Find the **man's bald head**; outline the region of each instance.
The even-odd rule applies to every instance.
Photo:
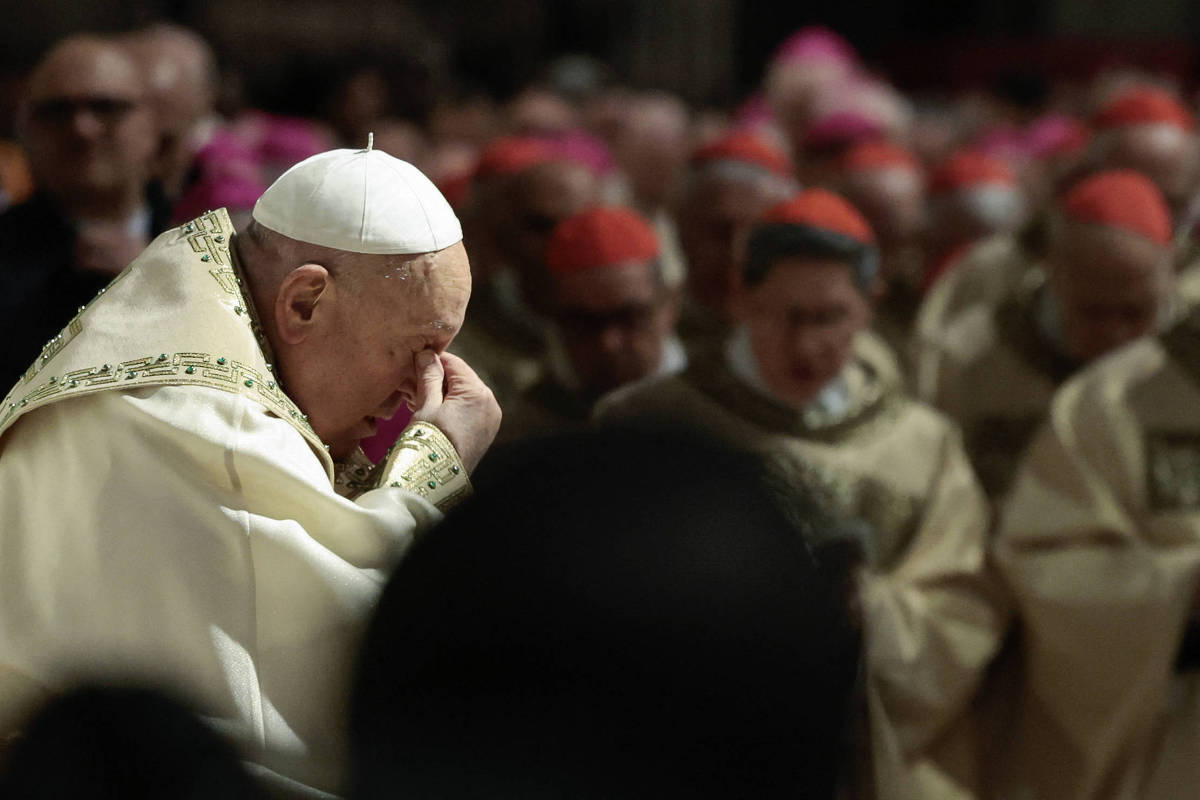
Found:
[[[122,41],[138,61],[144,75],[159,127],[160,147],[157,170],[169,193],[173,196],[181,189],[193,156],[197,127],[214,116],[217,91],[217,73],[215,57],[206,41],[192,30],[169,24],[157,24],[128,35]]]
[[[1097,168],[1129,168],[1144,173],[1156,183],[1177,215],[1195,192],[1200,174],[1200,141],[1194,133],[1173,125],[1161,123],[1145,123],[1125,126],[1103,131],[1094,137],[1089,150],[1089,161]]]
[[[499,220],[498,237],[504,260],[517,271],[526,299],[545,314],[550,305],[550,288],[544,262],[545,250],[550,234],[559,223],[596,202],[599,194],[598,180],[590,168],[561,158],[534,165],[505,179],[504,194],[506,211]]]
[[[147,102],[147,86],[142,71],[128,50],[113,40],[83,34],[63,40],[49,51],[32,73],[22,111],[22,127],[36,184],[59,200],[72,214],[88,216],[124,215],[141,203],[142,191],[150,175],[155,146],[154,120]]]
[[[614,152],[633,190],[635,199],[646,211],[654,211],[668,203],[672,198],[686,165],[689,150],[690,116],[686,105],[676,97],[666,93],[656,92],[639,95],[630,104],[614,146]]]
[[[144,69],[149,87],[157,102],[160,97],[171,100],[174,108],[189,112],[189,117],[194,119],[212,113],[216,99],[218,78],[216,59],[210,46],[199,34],[181,26],[159,23],[125,36],[125,42]]]
[[[925,197],[923,176],[915,169],[903,167],[887,167],[889,168],[857,171],[843,177],[838,188],[867,218],[879,239],[882,248],[908,243],[918,237],[923,230]]]
[[[704,164],[692,170],[687,179],[677,217],[680,244],[688,265],[687,290],[692,299],[722,318],[728,315],[741,242],[765,209],[788,198],[796,190],[793,182],[759,165],[733,160],[722,160]]]
[[[1069,354],[1082,361],[1090,360],[1138,337],[1153,332],[1160,323],[1168,306],[1173,279],[1170,247],[1133,232],[1102,224],[1065,220],[1057,230],[1052,243],[1047,266],[1049,286],[1058,307]]]

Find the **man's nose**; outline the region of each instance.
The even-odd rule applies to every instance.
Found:
[[[76,136],[90,141],[96,138],[103,132],[104,124],[95,111],[84,107],[75,109],[71,119],[71,129]]]
[[[599,340],[600,346],[604,353],[610,356],[616,355],[624,350],[626,341],[626,334],[620,325],[611,323],[606,325],[600,333]]]

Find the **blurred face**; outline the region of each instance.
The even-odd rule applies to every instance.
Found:
[[[517,177],[509,198],[509,208],[498,232],[506,260],[518,270],[527,300],[543,313],[548,313],[550,281],[544,266],[544,253],[550,234],[559,223],[590,206],[595,200],[597,188],[593,174],[581,165],[564,162],[552,162],[533,167]]]
[[[958,190],[933,198],[929,205],[930,212],[929,239],[936,246],[950,246],[972,241],[997,234],[1015,231],[1024,223],[1027,205],[1019,191],[1008,186],[986,184]]]
[[[70,204],[111,200],[116,195],[141,191],[150,173],[157,143],[153,114],[147,102],[143,80],[134,61],[116,46],[93,39],[74,39],[63,44],[50,53],[31,78],[24,118],[26,139],[34,174],[40,185]]]
[[[678,228],[680,244],[688,263],[687,290],[695,301],[724,319],[729,319],[734,277],[738,266],[737,245],[768,208],[787,196],[781,182],[768,177],[758,178],[737,178],[715,175],[702,175],[696,179],[678,215]]]
[[[644,101],[626,123],[616,143],[614,150],[638,201],[652,207],[664,205],[671,199],[685,165],[689,146],[687,112],[678,101]]]
[[[470,293],[470,269],[465,249],[461,243],[437,252],[423,255],[384,270],[376,262],[365,267],[350,281],[331,281],[311,311],[311,328],[303,340],[277,352],[290,394],[302,409],[335,458],[346,458],[362,440],[376,433],[376,420],[391,418],[402,404],[414,402],[417,394],[416,354],[426,349],[441,355],[460,329]],[[384,257],[362,256],[368,260]]]
[[[1113,132],[1106,142],[1102,141],[1100,147],[1103,152],[1102,161],[1105,166],[1133,168],[1144,173],[1157,184],[1172,206],[1177,209],[1186,204],[1196,188],[1200,158],[1196,136],[1171,125],[1159,124],[1126,126]]]
[[[658,283],[652,262],[633,262],[617,266],[597,268],[555,276],[556,319],[575,373],[587,396],[597,397],[620,386],[653,374],[662,362],[664,343],[674,324],[674,305],[668,291]]]
[[[863,171],[850,176],[842,185],[843,193],[867,219],[876,235],[883,250],[909,243],[921,235],[924,225],[925,194],[922,177],[916,171],[903,167]]]
[[[845,368],[852,354],[855,335],[867,326],[870,318],[869,302],[855,286],[848,265],[840,261],[787,258],[776,262],[763,282],[756,286],[739,290],[738,304],[739,321],[748,328],[752,348],[762,378],[777,396],[798,407],[805,405]]]
[[[1069,354],[1080,361],[1089,361],[1155,330],[1168,301],[1172,280],[1166,249],[1138,236],[1096,226],[1069,225],[1051,256],[1049,286],[1058,304]]]
[[[199,123],[212,115],[215,96],[210,71],[210,63],[207,51],[201,43],[172,33],[161,32],[131,39],[130,46],[138,56],[148,80],[149,95],[154,107],[158,132],[157,176],[163,183],[168,196],[175,197],[183,190],[195,152],[194,133]]]

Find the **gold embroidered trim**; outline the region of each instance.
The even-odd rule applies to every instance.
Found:
[[[10,416],[29,405],[64,395],[82,395],[101,388],[135,388],[143,384],[162,385],[199,385],[252,396],[278,415],[289,419],[311,431],[305,416],[289,397],[280,389],[273,376],[236,361],[218,355],[200,352],[181,352],[171,354],[163,353],[117,363],[70,371],[60,376],[52,376],[20,397],[12,395],[0,413],[0,428],[4,427]]]
[[[369,488],[387,487],[400,488],[423,497],[444,512],[468,497],[473,492],[466,470],[453,446],[444,434],[435,426],[426,422],[413,422],[405,429],[384,460],[376,468],[373,482]]]
[[[266,372],[220,354],[197,351],[152,354],[134,359],[76,369],[38,381],[43,371],[54,369],[53,361],[86,327],[84,320],[87,312],[104,294],[133,272],[124,269],[67,323],[63,330],[46,344],[36,360],[0,403],[0,434],[20,415],[53,400],[90,394],[109,388],[132,389],[144,386],[175,385],[198,385],[235,393],[257,400],[280,418],[290,421],[319,452],[325,448],[301,411],[276,382],[268,344],[242,288],[243,284],[229,246],[234,228],[223,223],[223,210],[210,211],[175,229],[176,241],[184,240],[200,261],[213,266],[208,272],[223,292],[231,296],[229,309],[252,333],[265,359]],[[332,462],[321,452],[323,458],[332,480]]]
[[[1146,481],[1149,505],[1152,511],[1157,513],[1181,511],[1194,511],[1200,508],[1200,434],[1192,431],[1152,431],[1145,435],[1146,459]]]

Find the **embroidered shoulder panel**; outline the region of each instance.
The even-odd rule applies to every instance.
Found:
[[[1155,513],[1189,511],[1200,511],[1200,432],[1188,431],[1150,431],[1145,436],[1146,470],[1146,483],[1149,507]]]

